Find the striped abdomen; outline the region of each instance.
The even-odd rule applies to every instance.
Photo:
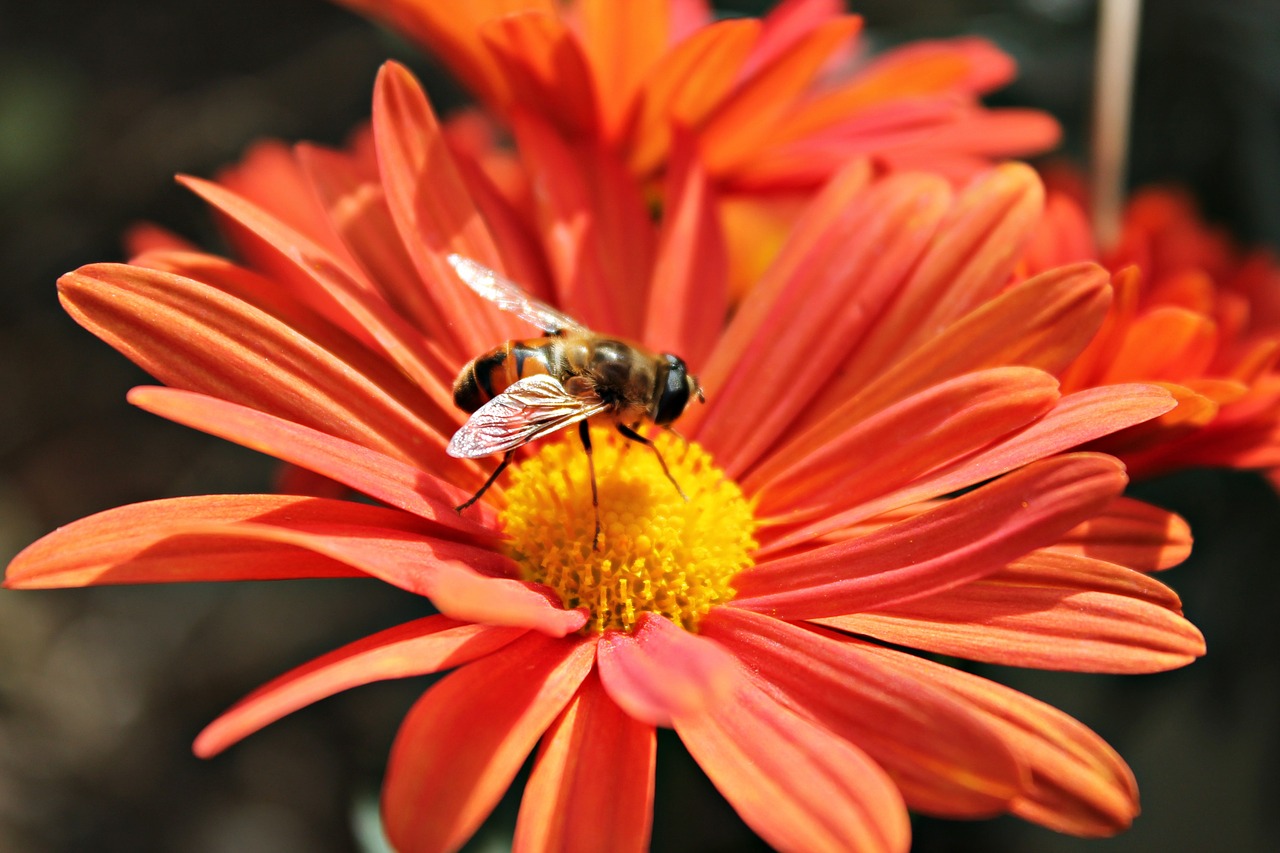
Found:
[[[475,359],[464,366],[454,383],[453,392],[455,404],[465,412],[473,412],[519,379],[536,374],[548,374],[559,377],[564,368],[560,338],[548,337],[521,341],[511,341]]]

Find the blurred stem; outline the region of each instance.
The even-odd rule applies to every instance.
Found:
[[[1101,249],[1112,247],[1119,235],[1123,205],[1126,194],[1130,120],[1141,12],[1141,0],[1100,0],[1098,40],[1095,65],[1092,149],[1091,190],[1095,237]]]

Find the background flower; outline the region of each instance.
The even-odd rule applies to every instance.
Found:
[[[1064,174],[1048,200],[1045,218],[1025,261],[1026,273],[1073,260],[1097,258],[1117,273],[1118,296],[1102,333],[1063,375],[1065,385],[1076,388],[1141,379],[1165,383],[1180,399],[1179,408],[1160,419],[1107,441],[1108,448],[1124,457],[1132,475],[1141,477],[1185,467],[1230,467],[1268,471],[1273,479],[1280,460],[1280,378],[1275,365],[1280,353],[1280,266],[1268,250],[1244,251],[1222,229],[1206,224],[1185,192],[1169,188],[1147,188],[1136,193],[1126,208],[1116,245],[1104,252],[1096,247],[1073,177]]]

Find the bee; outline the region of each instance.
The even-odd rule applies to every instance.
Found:
[[[446,452],[457,458],[478,458],[503,452],[503,459],[477,492],[456,510],[462,512],[486,492],[511,461],[517,447],[576,423],[587,456],[596,518],[593,549],[597,549],[600,532],[599,505],[588,422],[593,419],[612,421],[623,437],[653,449],[664,472],[679,494],[688,501],[653,442],[637,431],[643,420],[666,428],[681,415],[692,398],[706,402],[697,378],[689,373],[683,360],[673,354],[657,354],[632,342],[599,334],[533,297],[494,271],[453,253],[447,259],[461,280],[480,296],[543,330],[545,337],[508,342],[470,361],[460,372],[453,386],[454,403],[471,416],[452,437]]]

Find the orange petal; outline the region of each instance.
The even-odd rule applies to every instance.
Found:
[[[1050,543],[1102,509],[1127,483],[1121,463],[1107,456],[1074,453],[1037,462],[907,520],[864,535],[758,564],[735,579],[738,594],[730,605],[789,619],[806,619],[860,612],[934,593],[989,575],[1009,562]]]
[[[978,95],[1006,85],[1016,73],[1015,63],[1010,56],[985,39],[965,37],[947,40],[915,41],[885,51],[851,77],[847,83],[818,99],[808,108],[813,111],[848,116],[874,105],[935,94]]]
[[[496,651],[521,636],[524,629],[467,624],[435,614],[371,635],[317,658],[282,675],[251,693],[207,726],[196,738],[192,749],[198,757],[209,758],[273,722],[315,702],[351,688],[378,681],[422,675],[456,667]]]
[[[479,35],[482,23],[504,14],[525,10],[541,10],[550,13],[557,9],[553,0],[473,0],[461,5],[426,3],[409,0],[337,0],[343,5],[359,13],[384,22],[397,32],[404,34],[438,56],[449,70],[478,98],[493,108],[500,109],[509,103],[511,97],[504,71],[493,59]]]
[[[503,794],[539,738],[565,708],[592,668],[595,643],[588,639],[555,639],[528,633],[496,654],[481,658],[452,673],[428,690],[409,712],[392,747],[382,797],[383,823],[392,846],[402,853],[456,850],[469,838]]]
[[[281,263],[293,266],[294,273],[289,279],[305,277],[306,288],[297,293],[298,301],[310,306],[380,354],[423,388],[431,388],[436,401],[444,397],[454,363],[444,360],[437,350],[423,342],[421,332],[394,311],[359,274],[309,239],[245,200],[215,184],[180,176],[179,181],[264,243],[280,260],[272,267],[279,271]]]
[[[1139,317],[1130,327],[1124,342],[1114,357],[1107,373],[1107,382],[1142,381],[1164,381],[1179,382],[1202,373],[1211,362],[1218,343],[1216,324],[1211,319],[1195,312],[1176,307],[1157,307]]]
[[[315,553],[264,540],[255,541],[222,534],[224,527],[263,519],[300,528],[326,529],[337,524],[399,524],[402,530],[428,532],[431,524],[408,514],[340,502],[290,496],[248,495],[175,498],[114,508],[65,525],[27,547],[14,558],[7,571],[5,585],[11,588],[51,588],[108,584],[364,576],[358,569]]]
[[[1052,116],[1039,110],[1012,108],[995,109],[967,106],[956,110],[944,124],[898,147],[883,152],[882,159],[889,169],[939,169],[957,179],[969,178],[988,169],[992,161],[1044,153],[1058,145],[1062,137],[1061,127]],[[973,164],[963,170],[956,168],[967,159]]]
[[[794,302],[793,290],[801,290],[812,281],[844,281],[842,276],[832,274],[825,265],[810,263],[810,257],[823,258],[833,245],[843,246],[847,240],[852,209],[862,210],[872,175],[867,162],[853,162],[834,177],[801,213],[787,241],[764,277],[752,287],[736,309],[732,319],[720,335],[710,359],[700,375],[703,385],[713,392],[710,396],[713,402],[716,390],[724,387],[751,351],[765,341],[777,342],[779,338],[772,324],[779,307]],[[701,411],[684,422],[684,428],[694,434],[693,424],[700,420]],[[847,297],[847,291],[828,283],[829,290]]]
[[[882,666],[875,658],[861,654],[863,643],[828,632],[799,627],[769,617],[731,608],[718,608],[703,621],[703,633],[721,643],[743,661],[763,691],[808,716],[867,753],[890,775],[912,809],[956,817],[987,816],[1004,812],[1025,782],[1019,764],[985,723],[945,691]]]
[[[733,660],[719,646],[656,615],[643,614],[633,632],[609,631],[601,637],[597,652],[601,682],[612,700],[631,716],[650,725],[670,726],[673,716],[694,713],[724,699],[731,683],[729,675]]]
[[[652,819],[656,741],[654,728],[623,713],[609,698],[593,671],[545,736],[522,799],[512,849],[532,853],[594,853],[606,850],[621,853],[641,853],[648,850]]]
[[[461,471],[444,451],[447,436],[456,424],[456,414],[431,406],[419,386],[332,328],[326,340],[316,342],[270,315],[205,284],[173,275],[129,266],[104,264],[85,267],[59,279],[59,296],[71,316],[165,384],[214,396],[337,436],[433,471]]]
[[[1078,526],[1051,547],[1053,551],[1069,554],[1077,554],[1118,564],[1141,571],[1164,570],[1180,563],[1191,553],[1192,539],[1190,526],[1178,515],[1133,499],[1121,497],[1114,500],[1104,512]]]
[[[600,95],[606,92],[610,99],[617,97],[624,102],[609,111],[615,122],[625,108],[626,93],[615,89],[597,90],[597,82],[580,41],[558,14],[545,12],[519,12],[495,18],[480,25],[480,35],[504,74],[512,91],[513,105],[521,110],[531,112],[548,121],[569,138],[598,136],[609,127],[601,117]]]
[[[326,214],[291,148],[282,142],[269,140],[254,143],[234,166],[220,170],[216,177],[216,183],[256,206],[298,233],[306,235],[338,259],[349,263],[345,248],[331,228]]]
[[[606,139],[617,139],[637,92],[668,49],[673,10],[671,0],[632,0],[623,4],[612,0],[583,0],[576,5],[580,19],[583,47],[590,61],[600,91],[608,95],[600,100],[601,124]]]
[[[454,507],[471,497],[471,492],[446,483],[426,472],[365,447],[245,407],[203,395],[173,389],[142,387],[131,390],[128,401],[147,411],[303,467],[337,481],[365,495],[473,537],[491,538],[497,529],[496,516],[484,503],[473,510],[481,519],[480,523],[454,511]]]
[[[726,174],[745,161],[768,140],[788,108],[812,82],[818,72],[834,52],[853,39],[861,29],[861,19],[854,16],[842,16],[817,25],[734,89],[707,120],[700,135],[710,172],[717,176]]]
[[[121,240],[125,248],[125,253],[131,260],[144,253],[159,251],[194,252],[199,250],[197,245],[164,227],[148,222],[140,222],[127,227]]]
[[[637,112],[633,119],[627,163],[636,175],[645,175],[657,169],[666,157],[672,138],[672,128],[697,128],[715,106],[719,104],[739,77],[740,72],[760,33],[760,22],[753,18],[740,18],[715,22],[700,29],[678,44],[662,57],[642,85],[635,102]]]
[[[746,823],[770,845],[780,850],[821,851],[906,852],[910,841],[909,823],[901,795],[882,769],[854,746],[818,724],[778,703],[752,684],[744,669],[739,668],[732,701],[715,705],[698,714],[675,719],[675,728],[692,756]]]
[[[581,628],[588,618],[584,610],[564,610],[556,594],[546,587],[513,579],[513,566],[508,559],[492,550],[384,526],[377,519],[363,527],[355,526],[354,520],[336,523],[324,531],[302,530],[271,523],[242,523],[220,526],[206,525],[192,529],[232,537],[290,545],[335,559],[376,578],[430,599],[442,614],[460,620],[535,629],[550,636],[563,636]],[[362,505],[337,501],[347,508]]]
[[[1120,757],[1094,733],[1059,710],[994,682],[924,659],[869,645],[864,651],[907,675],[950,691],[983,718],[1030,771],[1031,779],[1023,794],[1013,802],[1013,813],[1060,832],[1089,836],[1112,835],[1128,827],[1138,812],[1137,788],[1131,772]]]
[[[997,573],[949,591],[871,612],[819,620],[824,624],[908,648],[1003,665],[1078,672],[1143,673],[1164,671],[1185,665],[1204,653],[1204,638],[1180,613],[1180,602],[1171,590],[1147,576],[1110,563],[1069,555],[1039,552],[1024,557]]]

